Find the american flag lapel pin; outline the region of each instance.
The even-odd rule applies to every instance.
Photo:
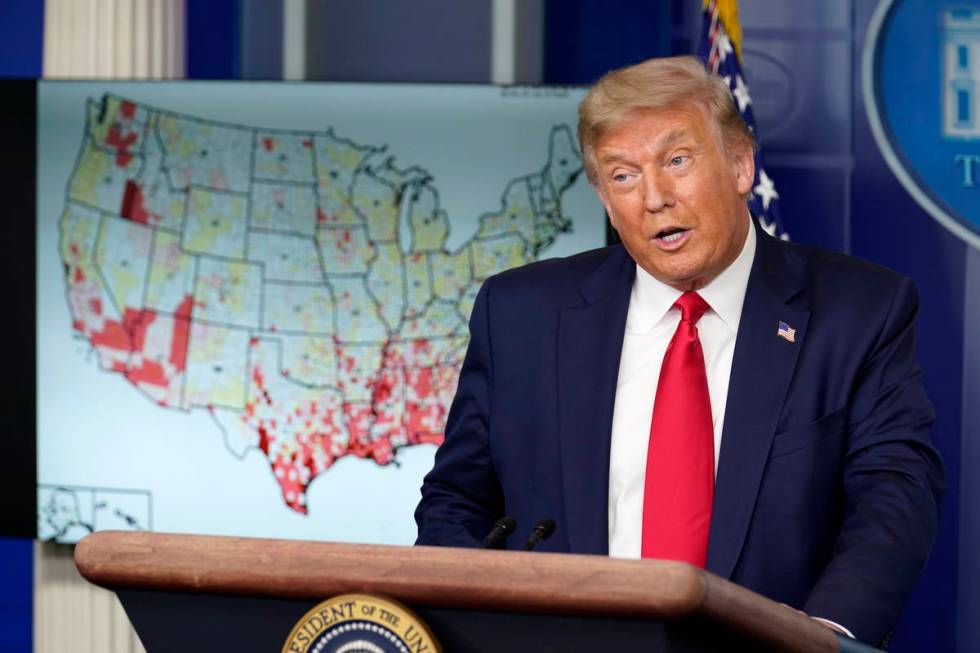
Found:
[[[784,338],[787,342],[796,343],[796,330],[788,325],[787,323],[780,321],[778,323],[777,336]]]

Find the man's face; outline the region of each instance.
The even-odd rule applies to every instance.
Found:
[[[695,290],[705,286],[737,258],[745,241],[749,224],[746,205],[741,196],[749,191],[754,177],[753,153],[749,147],[727,154],[705,111],[700,106],[692,105],[660,110],[642,110],[597,140],[594,147],[598,178],[597,189],[611,221],[629,254],[646,271],[659,280],[679,290]]]

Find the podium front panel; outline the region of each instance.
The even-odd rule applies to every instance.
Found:
[[[446,653],[498,653],[502,651],[558,651],[571,653],[616,650],[652,653],[681,653],[723,650],[758,650],[758,646],[717,624],[708,625],[695,619],[666,624],[657,621],[447,609],[411,605],[411,609],[426,622]],[[293,626],[318,602],[309,601],[120,589],[117,593],[147,652],[212,653],[216,650],[270,652],[280,652]],[[412,653],[432,653],[422,650]]]

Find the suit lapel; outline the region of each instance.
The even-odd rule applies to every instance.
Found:
[[[608,553],[608,491],[611,430],[618,372],[630,295],[635,275],[635,264],[621,248],[612,253],[580,289],[584,304],[562,310],[558,338],[558,361],[559,436],[565,511],[565,522],[571,552],[603,554]]]
[[[758,229],[758,248],[746,292],[733,359],[715,489],[706,568],[726,579],[731,576],[741,551],[751,518],[777,423],[793,373],[800,348],[804,346],[809,313],[806,309],[788,305],[788,300],[799,293],[798,271],[789,253]],[[794,344],[776,335],[779,322],[784,322],[796,330]]]

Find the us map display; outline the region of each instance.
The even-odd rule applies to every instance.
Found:
[[[467,320],[481,282],[492,274],[546,256],[559,240],[576,236],[580,220],[601,225],[602,213],[588,194],[572,128],[577,92],[516,99],[492,87],[458,89],[500,103],[544,103],[562,108],[532,133],[518,120],[511,128],[519,139],[534,136],[541,145],[536,161],[494,161],[497,202],[456,215],[443,205],[441,177],[427,165],[404,159],[389,143],[350,136],[332,125],[317,129],[236,120],[233,105],[204,115],[145,100],[136,86],[86,95],[73,109],[83,116],[73,146],[74,156],[55,201],[44,202],[57,214],[39,216],[39,252],[58,261],[58,297],[43,295],[56,286],[39,265],[39,398],[39,526],[42,536],[71,541],[83,520],[70,507],[88,503],[78,495],[148,497],[110,522],[119,527],[410,543],[410,515],[391,515],[398,525],[378,533],[331,512],[329,505],[348,498],[367,521],[394,497],[409,507],[435,447],[439,445],[467,343]],[[207,469],[195,455],[250,463],[251,475],[188,475],[189,486],[201,485],[217,495],[199,503],[227,503],[228,513],[205,507],[214,519],[181,519],[196,506],[155,469],[141,484],[138,477],[60,461],[46,467],[46,445],[101,449],[119,441],[113,430],[125,432],[125,465],[138,469],[173,464],[153,458],[168,437],[191,468]],[[43,421],[44,388],[109,376],[115,383],[97,403],[68,409],[85,411],[100,433],[66,435]],[[417,151],[458,149],[457,161],[481,156],[481,125],[474,120],[469,144],[420,130]],[[71,341],[80,377],[68,380],[43,356],[47,334]],[[238,486],[243,480],[255,491],[276,495],[279,512],[266,500],[254,520],[272,512],[267,528],[245,523]],[[192,417],[182,429],[222,443],[200,454],[150,424],[165,416],[170,425]],[[319,511],[309,492],[347,459],[359,461]],[[393,106],[388,121],[414,128]],[[60,300],[60,317],[49,322],[44,313]],[[89,458],[115,460],[124,452],[108,450]],[[379,90],[424,95],[427,87]],[[126,404],[127,419],[112,409],[115,401]],[[429,453],[402,464],[419,447]],[[594,238],[571,250],[600,245]],[[377,470],[392,470],[378,484]]]

